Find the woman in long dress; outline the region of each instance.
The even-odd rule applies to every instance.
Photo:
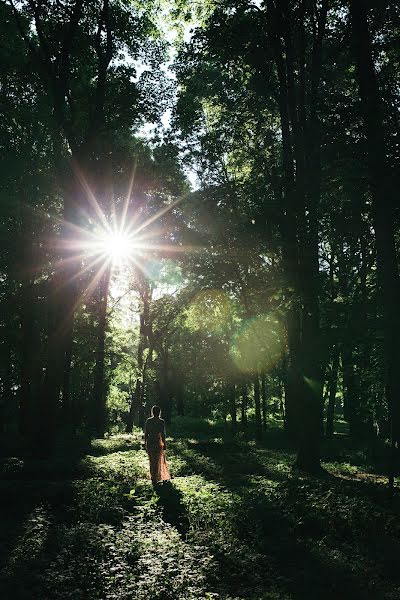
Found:
[[[161,410],[159,406],[156,405],[151,408],[151,417],[147,419],[144,431],[145,447],[149,457],[150,471],[151,479],[154,486],[159,482],[171,479],[165,456],[166,448],[166,433],[164,420],[160,418]]]

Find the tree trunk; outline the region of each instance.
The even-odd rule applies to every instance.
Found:
[[[138,409],[138,426],[143,429],[145,422],[145,403],[144,384],[139,378],[136,383],[136,394]]]
[[[335,406],[337,386],[337,382],[339,362],[339,358],[340,354],[338,348],[335,346],[334,351],[333,361],[329,379],[329,391],[327,411],[326,420],[326,438],[332,438],[334,434],[334,420]]]
[[[289,95],[289,104],[291,112],[295,115],[297,105],[298,123],[293,116],[291,120],[295,136],[296,183],[297,199],[299,206],[299,259],[300,273],[298,289],[301,302],[301,352],[299,359],[301,374],[299,393],[301,412],[297,466],[308,471],[320,470],[320,440],[322,425],[322,370],[323,350],[319,322],[319,234],[318,230],[321,168],[320,161],[320,126],[318,114],[322,56],[322,44],[325,33],[328,7],[328,0],[323,0],[320,7],[303,2],[300,17],[297,59],[299,73],[298,77],[297,94],[293,93]],[[306,27],[307,11],[316,24],[312,41],[311,56],[307,58]],[[294,51],[292,47],[288,57],[288,79],[294,78]],[[306,91],[306,65],[309,65],[310,90]],[[290,32],[286,39],[290,39]]]
[[[169,357],[168,350],[164,349],[161,356],[161,368],[159,380],[159,402],[162,412],[163,417],[168,425],[171,422],[172,410],[172,400],[170,376]]]
[[[285,391],[285,417],[284,422],[285,430],[289,438],[294,442],[298,442],[298,421],[299,417],[298,396],[298,392],[300,384],[300,368],[298,364],[300,351],[299,316],[294,308],[289,310],[287,326],[289,353],[285,360],[286,366],[286,375],[284,383]]]
[[[285,424],[286,421],[285,406],[284,394],[285,390],[285,388],[284,383],[283,381],[280,387],[279,398],[278,402],[279,406],[279,412]]]
[[[356,59],[360,96],[366,131],[369,184],[371,192],[373,221],[375,233],[378,273],[382,299],[385,364],[385,386],[391,425],[392,450],[400,443],[400,383],[397,371],[400,360],[400,317],[399,313],[400,297],[399,276],[396,250],[394,225],[396,221],[394,205],[396,195],[387,161],[387,152],[382,111],[382,105],[378,83],[374,65],[372,46],[368,25],[367,4],[361,0],[350,0],[350,9],[354,51]],[[390,473],[390,484],[393,485],[393,473]]]
[[[94,375],[94,381],[92,395],[91,418],[92,431],[98,438],[104,435],[106,424],[106,389],[104,371],[105,373],[105,344],[107,320],[107,309],[109,286],[111,271],[111,264],[108,264],[101,278],[99,294],[98,321],[96,359]]]
[[[262,409],[262,427],[264,432],[266,431],[267,421],[267,400],[266,379],[266,375],[264,372],[261,378],[261,387]]]
[[[247,389],[247,385],[243,383],[241,391],[241,421],[242,427],[243,429],[247,428],[248,423],[247,416],[248,396]]]
[[[56,278],[50,283],[51,287],[48,298],[49,306],[47,352],[46,370],[43,388],[40,398],[38,419],[42,438],[41,444],[44,451],[47,455],[52,452],[54,441],[57,434],[61,392],[65,365],[65,354],[72,332],[71,295],[68,290],[64,290],[60,278]]]
[[[184,387],[180,381],[179,381],[176,388],[176,405],[177,415],[180,416],[184,416],[185,412],[184,407]]]
[[[135,402],[135,398],[133,393],[131,393],[130,401],[129,410],[126,423],[126,433],[132,434],[134,422]]]
[[[235,432],[237,428],[237,422],[236,401],[236,386],[237,385],[233,384],[228,387],[229,398],[229,410],[231,418],[233,431],[234,430]]]
[[[294,6],[287,0],[283,0],[271,8],[270,34],[279,83],[279,107],[281,123],[284,179],[284,210],[281,228],[282,233],[284,265],[288,284],[294,291],[288,317],[288,342],[289,350],[287,374],[285,385],[286,409],[285,425],[289,435],[295,439],[299,447],[297,466],[308,471],[317,471],[320,467],[319,451],[322,408],[321,353],[322,349],[319,325],[318,287],[319,283],[318,240],[318,210],[320,195],[319,127],[317,107],[321,67],[322,42],[326,25],[328,2],[324,0],[320,5],[301,2],[296,16]],[[315,24],[311,55],[307,57],[306,22],[311,17]],[[306,81],[310,79],[310,89],[306,91]],[[306,69],[309,65],[310,71],[307,78]]]
[[[344,415],[349,425],[349,431],[350,437],[359,440],[363,438],[365,430],[365,425],[363,417],[363,408],[360,402],[360,383],[358,375],[355,370],[355,365],[354,348],[350,342],[345,341],[342,346],[341,355],[342,359],[343,379],[344,409]]]
[[[146,373],[148,362],[152,360],[152,348],[150,348],[148,361],[144,357],[144,352],[149,346],[149,338],[151,338],[150,304],[151,300],[151,289],[146,276],[137,269],[137,283],[141,301],[141,311],[139,315],[139,338],[137,354],[137,362],[138,374],[135,386],[135,391],[131,396],[131,400],[127,425],[127,432],[131,433],[133,428],[134,416],[137,409],[138,421],[138,426],[143,428],[145,420],[145,409],[144,402],[146,379]]]
[[[71,234],[71,226],[80,226],[81,215],[90,210],[88,206],[87,192],[84,188],[81,179],[73,165],[77,162],[81,171],[85,171],[85,167],[88,163],[88,159],[81,151],[77,151],[71,159],[68,172],[62,174],[64,203],[63,219],[64,223],[61,238],[68,245],[63,251],[62,258],[50,286],[48,297],[49,311],[47,353],[46,371],[40,405],[41,436],[46,447],[50,452],[59,424],[59,412],[62,389],[68,393],[72,344],[73,329],[75,312],[79,304],[81,291],[78,274],[81,267],[80,262],[73,260],[76,250],[68,244]]]
[[[0,440],[1,442],[2,436],[11,420],[11,416],[13,400],[13,394],[12,390],[13,384],[13,360],[12,343],[8,335],[3,341],[1,348],[1,374],[0,389],[1,393],[0,400]],[[18,417],[21,418],[21,413]]]
[[[70,391],[71,372],[72,352],[73,345],[72,334],[71,337],[68,341],[65,357],[63,378],[62,393],[62,406],[63,420],[65,424],[71,423],[73,421],[71,400]]]
[[[22,436],[30,438],[36,433],[35,420],[37,408],[36,403],[39,398],[41,370],[41,341],[36,321],[36,299],[34,291],[34,284],[31,278],[31,270],[33,266],[32,253],[32,237],[23,231],[21,246],[22,250],[20,259],[19,278],[21,282],[20,297],[20,312],[21,346],[20,350],[21,358],[19,404],[19,431]]]
[[[260,385],[259,376],[257,375],[254,379],[254,391],[255,413],[256,438],[261,438],[262,429],[261,414],[260,391]]]

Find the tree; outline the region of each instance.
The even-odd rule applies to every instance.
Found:
[[[395,367],[399,363],[400,355],[399,345],[400,323],[398,308],[400,297],[398,262],[395,241],[395,222],[394,189],[391,173],[387,163],[387,151],[381,103],[381,97],[375,69],[365,3],[360,0],[351,0],[350,10],[353,38],[353,43],[356,60],[361,102],[365,125],[367,148],[368,172],[372,206],[372,214],[375,233],[377,259],[382,297],[384,342],[386,368],[385,372],[386,394],[390,414],[392,447],[400,442],[400,386]],[[391,471],[391,483],[393,486],[393,475]]]
[[[107,212],[108,199],[105,194],[103,173],[109,156],[110,136],[139,126],[144,118],[156,119],[162,108],[152,95],[153,80],[147,76],[147,70],[137,79],[134,61],[145,53],[149,65],[160,65],[164,51],[164,45],[155,39],[151,18],[153,7],[148,3],[145,10],[133,10],[131,5],[107,0],[88,4],[79,0],[63,3],[27,1],[22,3],[8,2],[21,38],[25,42],[30,64],[38,75],[51,113],[51,135],[54,141],[57,183],[62,193],[62,224],[60,234],[64,242],[61,259],[52,275],[51,292],[48,297],[52,316],[48,336],[46,370],[42,400],[42,424],[49,442],[55,428],[61,390],[64,395],[63,404],[68,405],[69,378],[72,349],[74,315],[82,295],[79,260],[75,260],[69,242],[76,234],[76,230],[88,228],[91,219],[98,218],[98,206]],[[131,64],[117,62],[122,52],[131,57]],[[157,80],[159,91],[163,88],[162,75]],[[164,85],[164,99],[168,95]]]
[[[181,101],[177,109],[181,111],[180,125],[184,127],[192,120],[192,131],[200,121],[201,109],[205,114],[206,126],[212,130],[209,136],[202,136],[202,156],[207,149],[211,166],[207,165],[210,175],[215,176],[218,153],[215,149],[218,143],[228,157],[224,172],[242,174],[245,165],[257,182],[268,186],[261,193],[264,205],[251,194],[251,202],[257,205],[259,221],[268,223],[264,231],[271,231],[271,223],[275,223],[275,248],[281,247],[288,305],[288,335],[289,353],[286,410],[288,427],[295,435],[299,444],[298,465],[308,470],[318,470],[322,380],[320,359],[322,350],[319,328],[318,206],[320,201],[319,120],[319,86],[321,78],[322,48],[328,9],[327,2],[311,7],[302,2],[290,4],[269,2],[267,8],[244,3],[232,10],[230,5],[219,5],[201,30],[197,32],[186,57],[186,64],[179,67],[183,84],[189,92],[181,97],[192,101],[192,111]],[[216,79],[218,64],[228,65],[222,71],[228,91],[222,90]],[[239,147],[250,130],[252,152],[242,152]],[[190,73],[197,68],[203,74],[196,84]],[[249,201],[249,190],[238,185],[244,195],[243,201]],[[254,136],[261,146],[253,150]],[[231,77],[230,67],[236,69],[237,77]],[[233,208],[240,197],[236,190]],[[269,89],[279,90],[271,98]],[[277,117],[280,121],[280,135],[276,124]],[[282,164],[277,157],[277,151],[282,154]],[[240,38],[234,33],[241,30]],[[268,174],[260,177],[261,170]],[[281,134],[282,144],[277,142]]]

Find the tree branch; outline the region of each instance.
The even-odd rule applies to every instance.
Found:
[[[41,19],[40,15],[39,6],[32,0],[28,0],[28,3],[33,13],[35,25],[39,41],[39,45],[42,53],[42,58],[47,70],[50,77],[54,76],[53,61],[52,63],[50,48],[42,27]]]
[[[95,39],[95,48],[98,58],[98,62],[97,83],[95,95],[95,103],[91,125],[89,129],[89,140],[94,134],[100,125],[104,109],[105,97],[105,89],[107,70],[112,58],[113,48],[112,34],[110,14],[109,0],[104,0],[102,9],[100,14],[98,26]],[[103,30],[106,34],[106,45],[104,51],[101,42],[101,37]]]
[[[36,48],[26,33],[23,24],[20,13],[15,6],[13,0],[9,0],[10,5],[12,8],[16,24],[21,36],[25,43],[34,60],[36,61],[44,66],[41,58]]]

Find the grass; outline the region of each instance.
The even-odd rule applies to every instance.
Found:
[[[345,437],[327,442],[324,452],[324,466],[329,475],[317,479],[292,470],[294,454],[280,433],[273,429],[259,445],[240,433],[234,437],[219,424],[180,420],[169,431],[168,458],[174,479],[154,492],[147,477],[147,457],[141,445],[141,434],[121,435],[94,441],[85,456],[59,454],[53,461],[24,461],[18,458],[3,460],[0,494],[4,524],[0,531],[2,566],[0,574],[0,594],[7,600],[125,599],[152,600],[252,600],[333,599],[339,598],[393,600],[400,597],[400,497],[389,493],[378,464],[372,465],[361,449],[352,445]]]

